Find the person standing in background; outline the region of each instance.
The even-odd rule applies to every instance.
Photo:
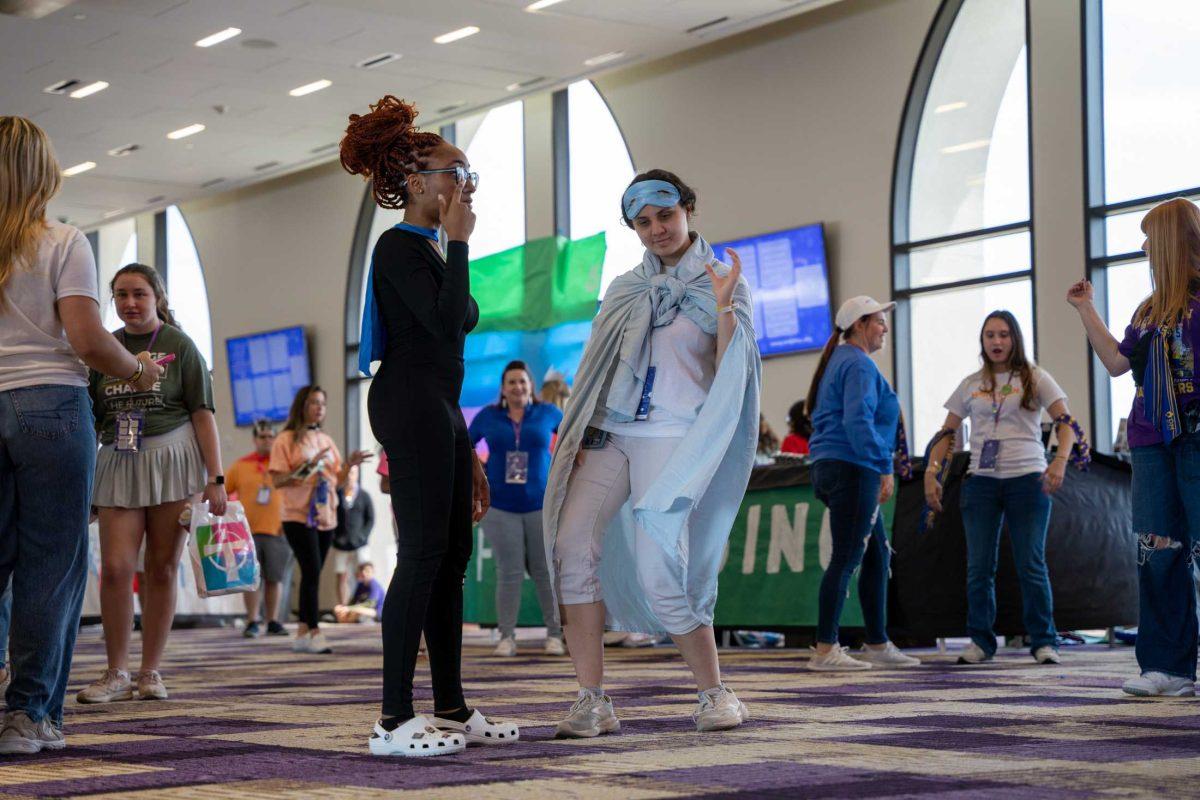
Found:
[[[110,285],[117,312],[124,326],[116,335],[130,352],[146,352],[168,364],[160,380],[146,391],[136,391],[93,370],[89,385],[102,446],[98,455],[92,504],[98,509],[101,557],[101,608],[108,667],[102,676],[76,696],[80,703],[102,703],[133,698],[167,700],[168,693],[158,669],[175,614],[179,564],[187,536],[178,519],[190,505],[203,499],[216,517],[225,514],[226,497],[209,370],[195,344],[175,323],[161,278],[152,267],[132,263],[118,270]],[[143,591],[141,668],[132,683],[127,669],[133,618],[132,582],[144,542],[146,563],[139,584]]]
[[[865,295],[845,301],[836,314],[836,327],[826,344],[805,401],[814,428],[811,441],[812,481],[816,495],[829,509],[833,550],[819,589],[817,643],[807,668],[818,671],[848,671],[919,665],[919,660],[902,653],[887,637],[886,616],[890,553],[881,507],[894,495],[894,453],[900,414],[899,400],[869,355],[883,348],[889,328],[885,315],[896,303],[882,304]],[[848,655],[838,640],[839,623],[852,575],[861,568],[858,586],[867,640],[857,659]]]
[[[244,633],[245,638],[257,638],[262,632],[260,625],[260,607],[265,608],[267,635],[288,635],[278,618],[281,589],[292,554],[282,534],[282,501],[280,493],[276,491],[268,469],[275,432],[268,420],[258,420],[253,428],[255,452],[243,457],[233,464],[226,476],[226,487],[230,497],[241,502],[253,535],[263,581],[262,589],[243,593],[247,617]]]
[[[805,400],[799,400],[790,407],[787,414],[788,433],[784,438],[780,446],[780,452],[785,454],[802,455],[809,455],[810,447],[809,441],[812,435],[812,423],[805,411]]]
[[[557,406],[537,401],[533,395],[533,377],[524,361],[512,361],[503,368],[499,401],[480,410],[468,428],[472,445],[485,441],[490,455],[485,468],[492,491],[492,505],[480,525],[491,546],[496,564],[496,608],[501,639],[493,654],[504,658],[518,654],[515,634],[525,573],[533,579],[547,632],[544,652],[549,655],[565,655],[562,630],[550,582],[544,547],[542,510],[551,456],[551,443],[563,416]]]
[[[0,307],[0,585],[11,586],[12,612],[9,642],[12,670],[5,696],[6,711],[0,733],[0,754],[25,754],[64,749],[63,706],[88,571],[88,531],[96,458],[93,410],[87,394],[88,367],[120,379],[134,391],[147,391],[157,383],[164,371],[146,351],[133,355],[101,325],[95,259],[85,235],[74,227],[46,218],[46,207],[61,186],[61,170],[45,132],[24,117],[0,116]]]
[[[359,564],[367,560],[368,545],[374,522],[374,512],[372,500],[362,489],[359,479],[360,470],[357,465],[349,469],[346,483],[339,491],[339,502],[337,510],[337,524],[332,543],[332,550],[338,600],[339,605],[346,605],[350,597],[349,579],[357,570]]]
[[[316,384],[300,388],[294,398],[284,430],[273,442],[268,468],[274,486],[282,496],[282,517],[285,536],[301,570],[299,593],[299,627],[292,645],[293,652],[330,655],[332,649],[319,629],[319,583],[321,571],[337,525],[338,490],[346,484],[349,470],[371,456],[369,452],[357,450],[344,462],[334,440],[321,429],[327,413],[326,393]]]

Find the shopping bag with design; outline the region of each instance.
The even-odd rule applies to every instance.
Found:
[[[203,598],[258,590],[260,583],[260,572],[253,537],[241,502],[229,501],[224,516],[211,515],[206,501],[191,505],[189,549],[198,594]]]

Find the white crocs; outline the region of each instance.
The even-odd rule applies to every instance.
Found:
[[[384,729],[378,720],[369,741],[369,751],[374,756],[426,757],[452,754],[462,752],[466,746],[466,741],[462,734],[438,730],[428,718],[418,714],[412,719],[390,732]]]
[[[472,744],[497,745],[518,741],[520,737],[519,726],[508,722],[494,722],[488,719],[476,709],[465,723],[435,716],[432,723],[441,729],[465,736],[467,743]]]

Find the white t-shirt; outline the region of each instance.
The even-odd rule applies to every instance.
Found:
[[[945,409],[962,418],[970,420],[971,471],[988,477],[1009,478],[1044,471],[1047,465],[1041,434],[1042,410],[1067,397],[1050,374],[1036,366],[1033,371],[1036,384],[1036,410],[1027,410],[1021,406],[1023,388],[1019,376],[1001,373],[996,376],[995,404],[1000,406],[997,420],[992,393],[984,391],[982,370],[965,378],[945,404]],[[979,467],[979,459],[985,440],[996,439],[1001,441],[995,469],[985,470]],[[1005,397],[1000,392],[1005,383],[1012,386],[1012,392]]]
[[[41,238],[36,257],[31,263],[14,268],[4,289],[5,303],[0,308],[0,391],[45,384],[87,387],[88,370],[69,345],[55,302],[69,296],[86,296],[98,302],[97,275],[93,252],[85,236],[74,227],[51,220]]]

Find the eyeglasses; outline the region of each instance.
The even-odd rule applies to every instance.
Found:
[[[419,170],[414,174],[425,174],[454,173],[456,182],[465,184],[469,181],[474,187],[478,188],[480,179],[479,173],[475,172],[468,172],[464,167],[458,166],[448,168],[425,170]]]

